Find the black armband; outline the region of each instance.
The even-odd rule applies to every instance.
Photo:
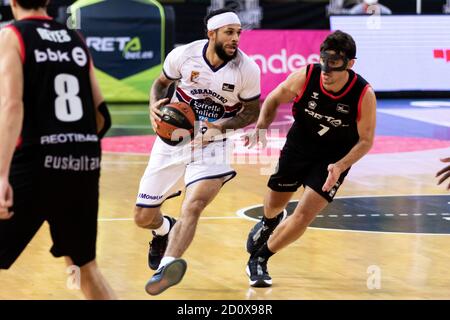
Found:
[[[98,136],[101,140],[104,137],[107,132],[111,127],[111,117],[106,104],[104,101],[98,106],[98,110],[103,117],[104,119],[104,125],[103,127],[98,134]]]

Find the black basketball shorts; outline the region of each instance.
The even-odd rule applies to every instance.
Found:
[[[96,253],[97,222],[99,187],[99,172],[52,172],[48,171],[37,174],[31,177],[22,174],[12,175],[10,179],[14,194],[13,217],[8,220],[0,220],[0,269],[8,269],[19,256],[45,221],[49,224],[53,245],[50,251],[56,257],[67,256],[71,258],[74,264],[80,267],[95,259]]]
[[[268,186],[271,190],[279,192],[295,192],[301,186],[305,187],[307,186],[311,188],[323,197],[329,202],[331,202],[342,184],[346,175],[349,173],[350,168],[342,173],[334,187],[328,192],[321,191],[328,175],[328,165],[337,162],[331,156],[328,160],[320,158],[319,160],[309,156],[305,156],[296,152],[290,151],[285,148],[281,153],[276,171],[270,178],[268,182]]]

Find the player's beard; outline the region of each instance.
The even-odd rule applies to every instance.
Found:
[[[215,51],[219,58],[225,62],[226,62],[230,61],[236,57],[238,51],[237,47],[236,49],[232,55],[228,55],[224,49],[223,47],[223,43],[217,42],[214,47],[215,49]]]

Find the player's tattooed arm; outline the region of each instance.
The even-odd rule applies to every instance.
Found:
[[[150,102],[153,104],[157,102],[159,100],[166,98],[168,93],[169,88],[173,81],[165,77],[162,73],[153,83],[150,93]]]
[[[260,111],[260,103],[259,98],[252,100],[244,103],[242,111],[238,113],[235,117],[225,122],[221,126],[222,133],[229,129],[237,129],[245,127],[250,124],[254,123],[258,119]]]
[[[168,78],[162,73],[153,83],[150,92],[150,97],[149,101],[150,101],[149,107],[150,115],[150,120],[153,128],[156,129],[158,126],[158,122],[162,120],[160,118],[161,114],[159,109],[170,100],[167,98],[168,91],[170,86],[174,81]]]

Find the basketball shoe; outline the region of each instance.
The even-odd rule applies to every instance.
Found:
[[[268,226],[266,219],[264,217],[257,223],[255,225],[251,230],[248,235],[246,247],[247,247],[247,252],[252,255],[267,241],[272,233],[282,220],[284,220],[287,215],[287,211],[283,209],[283,212],[277,215],[275,222]]]
[[[146,292],[151,295],[157,295],[161,293],[170,287],[175,285],[179,283],[182,279],[186,271],[187,267],[186,261],[180,258],[177,258],[157,270],[157,271],[147,283],[145,287]]]
[[[269,274],[267,269],[267,265],[268,259],[258,256],[251,256],[247,264],[246,272],[249,277],[249,284],[253,287],[270,287],[272,284],[272,279]]]
[[[157,235],[153,230],[153,239],[149,244],[150,248],[149,246],[148,263],[151,270],[157,270],[167,247],[169,234],[173,227],[176,222],[176,219],[168,216],[163,216],[169,220],[170,226],[169,232],[163,236]]]

